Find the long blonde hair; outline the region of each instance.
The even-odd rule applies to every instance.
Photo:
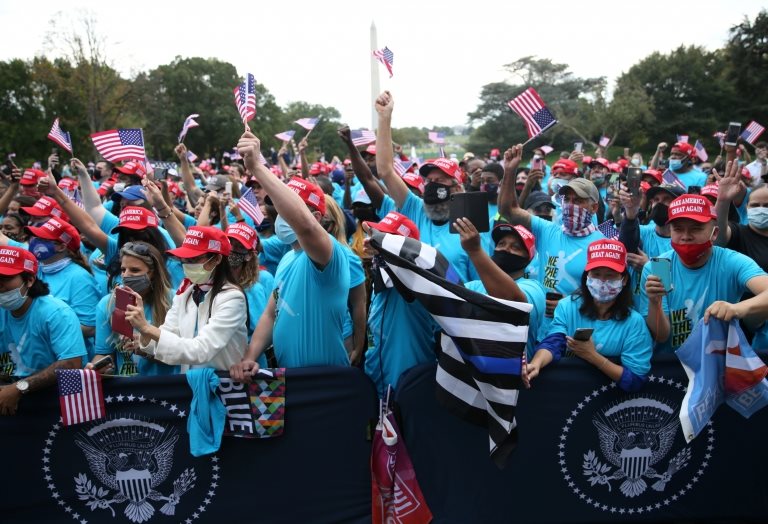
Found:
[[[346,221],[345,215],[340,207],[333,198],[326,198],[326,219],[330,221],[330,228],[328,228],[328,232],[338,240],[342,245],[348,245],[345,225]]]

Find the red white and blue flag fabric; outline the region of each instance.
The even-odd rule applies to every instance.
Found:
[[[290,141],[293,137],[295,133],[295,130],[290,130],[275,134],[275,137],[284,142]]]
[[[236,106],[243,122],[246,123],[255,117],[256,113],[255,79],[253,75],[248,73],[244,82],[234,89],[234,97]]]
[[[71,137],[69,132],[66,132],[61,129],[60,124],[59,118],[56,118],[53,123],[52,127],[48,135],[47,134],[48,138],[60,146],[71,154],[73,149],[72,146]]]
[[[387,46],[382,49],[373,51],[373,57],[375,58],[384,65],[389,73],[390,79],[393,75],[393,53]]]
[[[702,143],[698,140],[696,140],[694,148],[695,148],[697,157],[703,162],[706,162],[708,159],[708,155]]]
[[[663,184],[668,185],[676,186],[684,190],[687,190],[685,185],[674,172],[667,168],[662,174],[662,180]]]
[[[432,142],[438,144],[445,144],[445,134],[441,132],[430,131],[429,133],[428,131],[428,139]]]
[[[597,228],[605,237],[614,240],[618,240],[619,236],[619,229],[615,225],[614,219],[610,219],[598,225]]]
[[[350,130],[350,137],[353,144],[357,147],[368,145],[376,140],[376,136],[374,131],[363,129],[358,130]]]
[[[720,146],[722,148],[724,147],[724,143],[726,136],[727,136],[725,132],[714,132],[713,137],[717,139]]]
[[[534,89],[530,87],[506,104],[524,120],[529,138],[533,138],[558,122],[546,106],[538,94]]]
[[[611,137],[605,136],[604,135],[599,139],[599,143],[598,141],[600,147],[607,147],[609,144],[611,139],[609,138]]]
[[[139,160],[144,161],[146,158],[142,130],[137,128],[129,129],[117,129],[95,133],[90,136],[97,150],[106,161],[115,162],[122,160]]]
[[[682,143],[688,143],[689,141],[689,135],[682,135],[678,134],[677,136],[676,134],[677,142]]]
[[[187,133],[189,129],[200,126],[194,119],[200,116],[197,114],[190,114],[185,120],[181,131],[178,138],[178,143],[182,143],[185,138]]]
[[[706,325],[701,319],[690,336],[676,352],[689,379],[688,389],[681,406],[680,419],[685,438],[689,442],[700,433],[720,405],[724,402],[747,419],[768,404],[768,368],[750,346],[736,319],[729,323],[711,318]]]
[[[61,412],[64,426],[68,426],[99,419],[105,417],[105,406],[101,380],[101,376],[97,371],[82,369],[68,369],[64,370],[58,369],[56,372]]]
[[[251,187],[249,187],[242,194],[237,204],[241,211],[245,213],[254,220],[255,224],[260,225],[264,218],[264,216],[257,199]]]
[[[755,121],[751,121],[747,126],[741,134],[740,137],[745,141],[751,144],[753,144],[765,130],[765,128]]]
[[[319,117],[315,118],[302,118],[294,122],[307,130],[312,130],[316,126],[319,121]]]

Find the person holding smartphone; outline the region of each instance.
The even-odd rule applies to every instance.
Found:
[[[157,248],[146,242],[137,241],[124,244],[119,253],[122,287],[140,295],[143,302],[144,317],[156,327],[163,325],[172,300],[172,293],[170,279],[162,254]],[[122,288],[116,287],[110,293],[102,298],[96,308],[95,356],[90,363],[94,364],[106,355],[112,355],[114,365],[101,368],[100,372],[121,375],[136,375],[151,376],[175,374],[179,372],[179,366],[165,364],[151,357],[140,350],[138,336],[129,338],[113,332],[111,325],[113,312],[116,305],[116,290]]]
[[[650,362],[653,352],[652,340],[642,316],[633,309],[633,297],[626,262],[626,249],[620,241],[605,239],[590,243],[587,250],[587,263],[577,292],[559,302],[556,308],[553,321],[547,335],[538,346],[535,355],[528,364],[523,381],[529,385],[545,366],[560,359],[567,351],[596,367],[625,391],[636,391],[642,387],[650,370]],[[590,337],[576,336],[578,331],[586,335],[592,329]],[[607,357],[618,358],[619,364]]]

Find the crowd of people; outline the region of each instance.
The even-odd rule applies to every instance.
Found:
[[[272,164],[262,162],[260,138],[246,131],[237,143],[238,160],[192,162],[183,143],[175,149],[179,167],[155,176],[142,161],[83,163],[75,157],[65,164],[53,153],[44,170],[10,165],[4,170],[0,200],[0,373],[7,384],[0,389],[0,415],[14,415],[24,394],[54,384],[56,369],[97,366],[102,374],[159,375],[182,373],[194,366],[229,371],[235,380],[248,382],[260,367],[362,366],[381,396],[407,368],[438,358],[440,327],[419,303],[405,299],[393,286],[381,258],[367,240],[371,229],[416,239],[440,250],[469,290],[498,298],[531,304],[523,383],[532,388],[545,367],[562,358],[582,358],[629,392],[645,384],[653,355],[678,349],[700,320],[738,318],[756,350],[768,349],[768,163],[768,143],[754,144],[754,162],[746,145],[725,146],[714,163],[703,162],[688,142],[660,143],[650,162],[629,151],[612,160],[600,146],[591,157],[580,150],[557,153],[540,146],[525,154],[520,144],[487,156],[466,153],[461,159],[438,158],[417,162],[392,141],[393,95],[385,91],[374,101],[379,123],[374,144],[357,148],[346,126],[338,133],[349,154],[343,159],[308,161],[305,138],[292,158],[285,143]],[[449,223],[451,195],[482,192],[491,227],[483,232],[466,217]],[[253,193],[264,217],[258,224],[239,202],[246,189]],[[626,176],[634,168],[643,177],[636,188]]]

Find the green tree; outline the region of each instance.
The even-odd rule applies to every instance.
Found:
[[[29,155],[37,151],[42,152],[46,142],[45,138],[47,131],[43,122],[43,109],[40,103],[36,87],[33,81],[33,71],[29,63],[17,59],[0,62],[0,153],[2,157],[0,161],[4,162],[9,153],[18,153],[16,163],[21,166],[31,159]]]
[[[342,126],[339,121],[340,113],[336,108],[300,101],[288,103],[283,113],[281,122],[282,128],[276,129],[262,137],[262,149],[267,150],[268,146],[279,150],[280,142],[273,134],[290,129],[296,130],[295,139],[296,145],[309,132],[294,122],[302,118],[321,118],[309,136],[308,142],[307,157],[310,162],[318,160],[323,154],[328,162],[334,156],[338,156],[343,159],[346,154],[346,149],[338,136],[337,129]]]
[[[731,28],[728,42],[725,48],[726,64],[726,73],[733,84],[738,96],[738,103],[730,108],[731,114],[730,119],[736,118],[745,122],[751,118],[765,125],[768,120],[768,91],[766,87],[768,83],[768,12],[761,10],[752,23],[746,16],[742,23]]]

